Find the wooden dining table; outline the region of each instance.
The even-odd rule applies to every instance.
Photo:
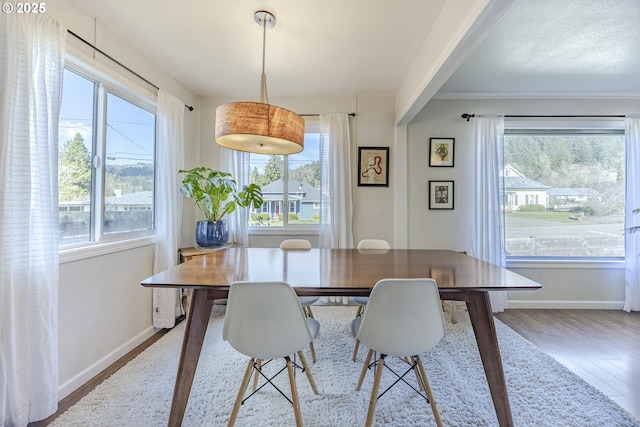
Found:
[[[187,318],[168,426],[180,426],[184,416],[214,301],[226,298],[231,284],[236,281],[283,281],[289,283],[299,296],[368,296],[373,286],[380,280],[386,278],[433,278],[437,282],[441,300],[465,301],[498,420],[500,426],[512,426],[513,422],[489,295],[493,291],[516,291],[541,289],[541,285],[520,275],[470,256],[458,252],[446,250],[398,249],[385,250],[331,249],[285,250],[277,248],[260,248],[230,247],[184,263],[150,277],[140,283],[145,287],[189,289],[192,293]]]

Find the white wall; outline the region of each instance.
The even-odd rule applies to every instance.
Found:
[[[356,178],[358,146],[390,146],[390,163],[393,163],[394,149],[394,97],[285,97],[279,98],[271,96],[269,102],[302,114],[331,113],[356,113],[355,118],[350,118],[352,179],[354,206],[354,242],[367,238],[380,238],[393,242],[394,200],[393,183],[388,187],[358,187]],[[220,151],[214,139],[215,110],[218,106],[231,101],[247,101],[247,99],[228,99],[209,97],[201,99],[201,127],[200,159],[188,167],[202,166],[219,167]],[[259,234],[250,236],[250,246],[276,247],[283,238],[293,237],[286,235]],[[191,211],[186,215],[191,217],[191,222],[183,224],[183,235],[188,235],[193,245],[193,230],[198,216],[187,199],[185,203]],[[297,237],[308,238],[313,242],[318,240],[314,235],[306,236],[296,235]]]
[[[141,247],[60,264],[59,285],[59,366],[60,400],[131,350],[155,332],[152,326],[151,290],[140,285],[141,281],[152,274],[153,254],[153,244]]]
[[[141,245],[132,245],[125,247],[117,245],[92,254],[80,252],[69,256],[61,255],[59,286],[59,399],[63,398],[153,334],[151,310],[151,290],[140,286],[140,281],[152,275],[154,245],[149,241]],[[186,158],[190,161],[197,155],[198,142],[198,98],[182,84],[163,72],[161,67],[146,59],[143,53],[136,51],[114,31],[100,22],[95,22],[91,13],[82,11],[76,4],[66,0],[47,3],[47,13],[63,25],[117,59],[156,85],[166,90],[186,103],[195,107],[193,112],[185,111],[185,135],[187,146]],[[67,50],[83,55],[84,60],[126,80],[148,93],[155,93],[155,89],[99,54],[92,58],[91,50],[80,43],[73,36],[67,35]]]
[[[474,181],[473,118],[469,123],[460,117],[462,113],[497,113],[511,115],[622,115],[640,111],[640,99],[583,99],[567,100],[551,99],[523,100],[507,99],[477,100],[431,100],[408,127],[408,147],[407,166],[409,173],[408,197],[409,225],[409,248],[449,248],[457,250],[468,250],[471,245],[471,217]],[[524,263],[510,263],[508,268],[543,284],[543,290],[535,292],[512,292],[509,296],[508,307],[550,308],[610,308],[621,309],[624,298],[624,272],[620,263],[547,263],[542,264]],[[429,137],[451,137],[455,138],[455,163],[453,168],[428,168]],[[428,180],[453,180],[455,191],[455,209],[451,211],[428,210]]]

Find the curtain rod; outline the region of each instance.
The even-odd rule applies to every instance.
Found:
[[[312,113],[310,114],[298,114],[301,116],[307,116],[312,117],[310,116],[314,116],[316,117],[321,115],[317,113]],[[346,115],[353,117],[357,116],[356,115],[356,113],[349,113]]]
[[[110,55],[106,53],[75,33],[68,29],[67,32],[79,40],[101,54],[140,79],[153,87],[157,90],[159,90],[159,87],[148,80]],[[193,111],[194,107],[184,104],[189,111]]]
[[[625,118],[625,115],[505,115],[504,118]],[[476,115],[474,114],[463,113],[460,117],[467,120],[467,122]]]

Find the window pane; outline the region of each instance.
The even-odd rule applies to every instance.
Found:
[[[304,150],[300,153],[288,156],[289,180],[288,194],[290,203],[293,205],[289,217],[289,224],[319,224],[320,184],[319,139],[319,134],[315,133],[306,133],[304,143]]]
[[[64,75],[64,87],[61,106],[59,125],[58,183],[59,189],[59,226],[60,242],[61,246],[91,241],[91,188],[92,170],[91,165],[93,140],[95,83],[65,68]]]
[[[250,154],[250,183],[256,183],[262,187],[264,202],[261,208],[250,212],[249,225],[263,227],[282,227],[290,225],[300,225],[319,224],[320,204],[320,196],[319,133],[306,133],[304,138],[304,149],[301,153],[286,156],[274,155]],[[288,175],[288,179],[285,184],[284,177]]]
[[[284,202],[283,194],[284,156],[280,155],[267,155],[250,153],[250,183],[255,183],[261,186],[263,195],[264,202],[261,208],[257,210],[251,209],[249,217],[249,225],[254,226],[283,227],[283,217],[282,217]]]
[[[561,257],[624,257],[624,136],[620,133],[582,133],[578,131],[530,132],[518,131],[518,135],[507,133],[505,137],[505,200],[506,248],[508,256]]]
[[[155,148],[155,115],[110,93],[107,97],[105,178],[104,234],[153,229],[154,160]]]

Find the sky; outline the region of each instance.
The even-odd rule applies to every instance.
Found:
[[[107,139],[106,164],[124,164],[149,163],[153,161],[155,146],[155,115],[110,93],[107,96]],[[64,83],[59,125],[59,143],[61,147],[67,140],[72,140],[77,133],[81,134],[87,147],[91,151],[93,129],[94,95],[94,82],[87,79],[65,68]]]

